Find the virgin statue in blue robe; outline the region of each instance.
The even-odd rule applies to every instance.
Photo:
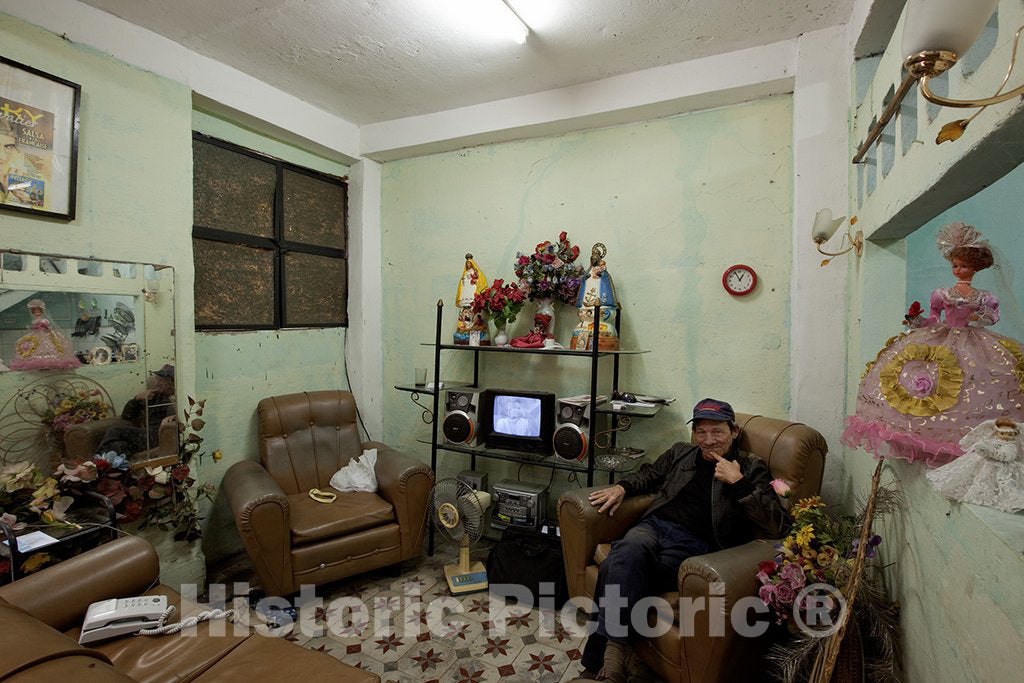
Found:
[[[618,303],[613,281],[604,260],[607,250],[603,243],[593,245],[589,268],[579,290],[576,303],[580,322],[573,332],[570,348],[584,350],[592,348],[594,327],[593,314],[593,306],[601,304],[598,334],[600,350],[618,350],[618,337],[614,322],[614,316]]]

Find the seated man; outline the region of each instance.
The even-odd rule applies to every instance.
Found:
[[[122,410],[121,418],[133,425],[108,428],[96,451],[97,455],[101,455],[110,451],[127,456],[155,447],[159,444],[160,423],[166,418],[176,416],[175,397],[175,369],[173,365],[166,364],[158,370],[152,373],[147,383],[147,389],[128,401]]]
[[[591,493],[588,500],[602,513],[613,515],[626,495],[656,493],[643,518],[612,546],[608,557],[601,563],[594,598],[598,605],[598,627],[585,646],[582,663],[591,677],[600,670],[598,679],[626,682],[624,666],[627,642],[633,630],[630,619],[631,609],[642,598],[675,590],[679,567],[686,558],[742,544],[758,536],[776,538],[786,534],[790,519],[778,495],[773,491],[769,469],[759,458],[740,451],[735,444],[739,431],[732,406],[722,400],[704,399],[693,408],[693,444],[677,442],[653,463],[647,463],[615,485]],[[602,604],[609,592],[622,597],[618,606]]]

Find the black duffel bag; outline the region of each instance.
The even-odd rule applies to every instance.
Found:
[[[493,547],[488,555],[486,569],[491,592],[506,598],[514,597],[523,589],[501,590],[501,586],[514,585],[521,586],[530,593],[533,608],[552,606],[559,610],[568,599],[568,589],[563,560],[560,537],[530,529],[507,527],[502,533],[501,540]]]

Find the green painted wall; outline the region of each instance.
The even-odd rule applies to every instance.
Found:
[[[225,458],[208,472],[208,480],[217,484],[230,464],[247,459],[258,459],[256,405],[264,397],[301,391],[348,388],[344,366],[345,328],[328,329],[298,329],[236,333],[196,332],[196,396],[207,399],[210,410],[203,434],[211,448],[221,448]],[[193,130],[312,169],[338,176],[346,176],[347,167],[205,112],[193,111],[192,119]],[[210,512],[202,545],[209,561],[213,561],[243,549],[225,500],[220,496]]]
[[[889,592],[900,603],[906,681],[1019,681],[1024,667],[1024,614],[1021,609],[1024,592],[1024,515],[1010,515],[983,507],[953,503],[938,493],[924,475],[924,465],[901,462],[886,463],[882,479],[903,492],[906,504],[901,513],[875,527],[884,538],[879,554]],[[949,268],[934,246],[934,235],[944,223],[957,219],[975,223],[1006,256],[1004,271],[984,271],[978,276],[977,285],[999,292],[1005,318],[996,329],[1006,334],[1017,334],[1021,312],[1016,302],[1020,284],[1013,279],[1019,252],[1019,194],[1020,173],[1014,171],[988,189],[943,212],[902,240],[868,242],[862,259],[850,259],[850,293],[848,305],[848,413],[853,411],[864,363],[873,358],[888,338],[905,329],[900,323],[910,301],[918,300],[926,305],[932,289],[953,283]],[[909,156],[883,181],[907,200],[933,190],[930,184],[938,166],[933,159]],[[845,473],[843,488],[847,507],[853,510],[867,494],[875,461],[863,451],[843,450]],[[899,207],[884,200],[862,214],[858,227],[869,235],[880,227],[876,221]],[[942,166],[950,165],[970,149],[941,146]],[[920,135],[930,150],[936,149],[929,136]],[[957,116],[949,110],[939,118],[944,122]],[[856,203],[856,185],[852,186],[851,206]],[[989,129],[978,129],[974,135],[986,135]]]
[[[181,142],[190,136],[191,94],[187,87],[132,67],[6,15],[0,13],[0,51],[6,57],[81,84],[82,90],[78,176],[78,217],[71,223],[0,212],[0,233],[3,247],[129,262],[165,263],[175,267],[177,295],[175,307],[179,333],[177,353],[183,387],[190,390],[194,364],[194,346],[190,331],[193,324],[191,230],[191,150]]]
[[[1024,586],[1024,518],[977,506],[954,503],[939,494],[925,477],[923,465],[895,462],[886,464],[882,478],[903,492],[906,502],[903,512],[875,528],[885,538],[879,550],[887,587],[902,608],[901,625],[905,646],[905,668],[907,681],[1016,681],[1024,667],[1024,615],[1020,609]],[[848,411],[852,412],[865,361],[872,360],[888,338],[900,331],[907,300],[927,298],[907,291],[910,282],[918,282],[908,271],[908,265],[923,257],[912,253],[910,248],[935,250],[933,236],[912,234],[908,239],[882,243],[868,242],[863,259],[852,267],[849,356],[850,360]],[[875,461],[863,451],[845,448],[845,504],[852,509],[866,497]],[[913,178],[905,178],[909,193],[913,191]]]
[[[926,308],[931,292],[938,287],[948,287],[955,282],[949,263],[935,247],[935,237],[943,226],[954,221],[962,221],[979,229],[995,250],[998,267],[981,271],[974,279],[975,286],[992,291],[999,299],[1001,306],[1000,321],[990,330],[1017,339],[1024,339],[1024,318],[1020,302],[1024,301],[1024,280],[1017,271],[1018,265],[1024,262],[1024,242],[1019,237],[1019,218],[1024,207],[1024,165],[1020,165],[995,183],[937,216],[907,238],[907,305],[918,299]]]
[[[586,257],[595,241],[608,245],[607,263],[622,302],[622,346],[650,350],[649,354],[622,359],[621,388],[676,397],[679,401],[653,421],[638,420],[619,443],[642,446],[655,456],[681,437],[694,400],[710,395],[732,400],[737,410],[784,416],[788,408],[790,248],[792,183],[791,98],[779,97],[728,108],[586,132],[481,147],[387,163],[382,174],[384,440],[429,462],[429,448],[416,439],[429,434],[409,396],[390,387],[413,382],[415,368],[433,366],[432,351],[418,343],[433,340],[437,299],[445,300],[442,339],[449,342],[455,323],[454,298],[465,252],[472,252],[488,279],[511,278],[516,250],[531,251],[538,242],[556,238],[563,228]],[[588,391],[589,365],[583,359],[502,354],[481,354],[482,386],[549,389],[563,396]],[[734,299],[721,286],[723,270],[737,262],[754,266],[762,279],[756,292]],[[471,352],[444,352],[442,377],[471,380]],[[562,307],[557,318],[558,338],[567,345],[576,317],[574,308]],[[438,471],[443,477],[469,466],[469,458],[445,453]],[[490,470],[491,481],[516,474],[516,467],[480,460],[477,467]],[[551,471],[525,467],[522,478],[546,483]],[[526,332],[534,308],[529,304],[514,327],[516,334]],[[601,384],[606,392],[611,382],[611,360],[602,367]],[[565,474],[557,474],[552,499],[566,486]]]
[[[192,191],[191,131],[195,129],[319,171],[345,176],[348,168],[203,112],[194,112],[189,88],[138,69],[90,49],[83,48],[5,14],[0,14],[0,51],[4,56],[81,84],[82,94],[77,219],[69,223],[0,212],[0,247],[60,253],[75,256],[173,265],[174,269],[178,380],[180,393],[208,398],[206,444],[224,451],[226,459],[217,465],[208,459],[198,471],[199,480],[217,483],[232,461],[255,457],[255,406],[258,399],[275,393],[346,386],[343,369],[344,330],[297,330],[235,334],[193,334]],[[211,512],[204,547],[211,560],[241,547],[232,522],[224,517],[222,500]],[[194,568],[195,558],[175,547],[160,547],[165,565],[184,562]]]
[[[77,46],[53,34],[0,13],[0,52],[7,57],[82,85],[76,219],[70,222],[42,219],[0,212],[0,243],[2,247],[128,262],[166,264],[174,267],[177,376],[180,394],[194,392],[195,346],[193,335],[193,270],[191,244],[192,189],[191,184],[191,92],[185,86],[132,67],[93,50]],[[171,584],[203,577],[203,558],[190,546],[149,535],[159,549],[163,579]],[[205,479],[209,464],[199,469],[198,478]]]

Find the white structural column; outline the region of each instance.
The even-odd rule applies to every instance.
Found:
[[[349,322],[346,353],[351,388],[369,434],[374,439],[379,440],[383,437],[381,327],[382,294],[381,215],[381,164],[368,159],[363,159],[350,167],[348,241],[349,293]]]
[[[846,411],[846,308],[848,259],[856,258],[852,251],[824,268],[809,234],[816,210],[829,207],[836,216],[846,215],[849,203],[848,116],[851,90],[850,67],[852,60],[847,50],[846,28],[842,26],[809,33],[799,37],[793,107],[793,140],[794,182],[791,295],[791,419],[816,427],[827,439],[831,456],[827,458],[823,492],[835,501],[841,497],[842,449],[839,440]]]

